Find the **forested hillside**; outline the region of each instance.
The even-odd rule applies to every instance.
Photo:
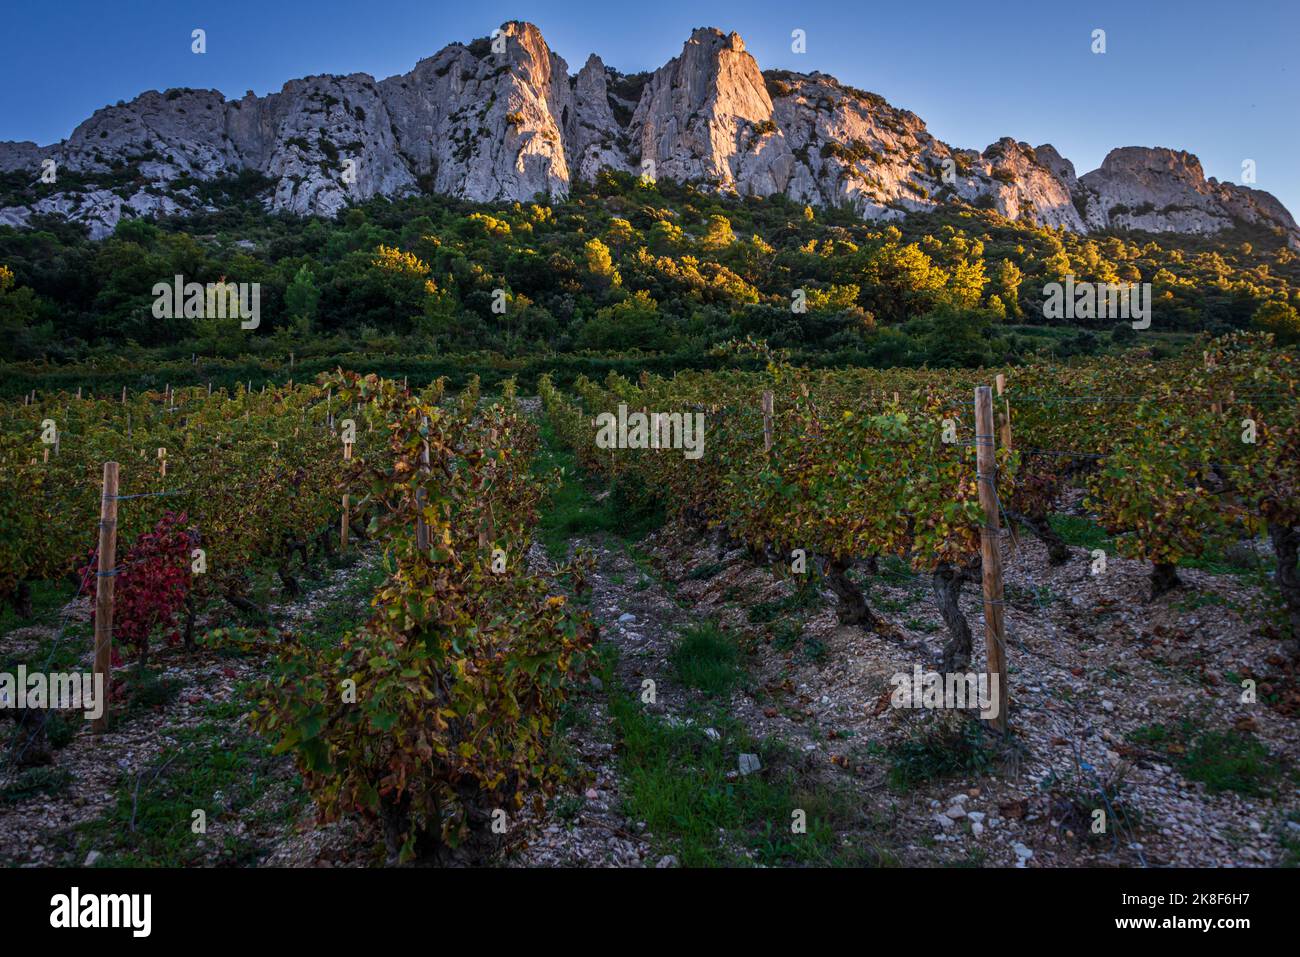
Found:
[[[604,173],[563,201],[480,205],[432,196],[393,201],[378,199],[347,210],[335,221],[268,214],[251,198],[262,184],[252,176],[205,186],[224,211],[161,222],[124,221],[108,239],[92,243],[75,226],[51,220],[35,230],[0,229],[0,354],[11,366],[14,394],[42,385],[51,365],[92,359],[99,375],[112,368],[121,385],[162,385],[158,363],[196,356],[221,365],[189,370],[195,382],[221,376],[245,358],[261,380],[296,360],[358,354],[391,359],[478,354],[458,365],[511,364],[531,382],[551,355],[653,353],[658,370],[710,364],[709,351],[732,339],[755,338],[818,364],[945,367],[1014,363],[1041,353],[1064,357],[1144,344],[1166,353],[1192,331],[1219,334],[1256,325],[1294,338],[1300,265],[1282,237],[1255,226],[1203,238],[1166,234],[1084,235],[1024,225],[975,208],[912,215],[889,226],[864,222],[847,211],[814,210],[780,198],[729,198],[664,181],[652,185],[625,174]],[[1074,329],[1043,319],[1043,285],[1070,276],[1079,282],[1152,283],[1151,329],[1136,334],[1125,321],[1082,319]],[[260,283],[261,321],[254,331],[214,318],[155,319],[152,288],[178,275],[194,282]]]

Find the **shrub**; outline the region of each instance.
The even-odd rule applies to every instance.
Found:
[[[515,557],[501,574],[493,573],[491,552],[479,543],[483,533],[509,557],[524,555],[544,485],[530,474],[528,452],[536,446],[536,428],[499,404],[477,413],[472,420],[403,394],[392,382],[346,375],[331,380],[343,402],[370,400],[389,423],[392,460],[372,475],[372,496],[388,506],[374,524],[389,533],[387,564],[394,570],[376,596],[374,618],[335,647],[294,646],[256,712],[255,726],[276,739],[276,752],[293,751],[324,820],[355,812],[381,822],[390,860],[404,861],[425,853],[446,854],[474,835],[482,837],[492,808],[520,808],[529,785],[549,793],[562,772],[550,749],[556,719],[574,674],[581,671],[593,632],[585,615],[576,615]],[[420,548],[413,526],[416,513],[423,515],[429,544]],[[427,446],[432,462],[422,470],[420,451]]]
[[[1272,334],[1280,345],[1292,345],[1300,343],[1300,313],[1288,303],[1278,300],[1271,300],[1260,306],[1253,315],[1251,323],[1254,328]]]
[[[128,550],[118,565],[114,596],[113,641],[127,646],[136,653],[141,666],[146,665],[150,638],[159,630],[172,644],[180,638],[180,614],[192,589],[191,550],[197,542],[197,534],[185,528],[187,515],[168,512],[158,522],[152,531],[141,534]],[[91,552],[88,563],[80,570],[84,589],[95,602],[98,586],[98,555],[96,550]]]

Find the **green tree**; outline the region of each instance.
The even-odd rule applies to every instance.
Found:
[[[644,291],[638,291],[633,295],[614,305],[598,310],[595,316],[585,324],[578,336],[578,347],[584,349],[619,351],[636,348],[653,351],[671,348],[673,338],[658,312],[658,303]]]
[[[604,290],[612,286],[618,286],[621,282],[621,278],[613,263],[609,248],[598,239],[593,238],[584,244],[584,254],[591,285],[596,291]]]
[[[1270,300],[1259,307],[1253,315],[1251,323],[1253,327],[1261,331],[1272,333],[1279,344],[1290,345],[1300,343],[1300,313],[1288,303],[1280,300]]]
[[[320,292],[315,283],[313,274],[308,265],[304,263],[297,272],[285,292],[285,302],[286,312],[303,334],[310,333],[320,297]]]
[[[995,281],[995,291],[1004,306],[1007,316],[1019,317],[1022,313],[1019,301],[1019,290],[1023,277],[1023,273],[1017,265],[1009,260],[1003,259],[999,267]]]
[[[31,288],[17,286],[14,274],[8,267],[0,265],[0,358],[23,358],[23,343],[38,321],[41,302]]]
[[[715,215],[710,218],[705,234],[702,238],[702,244],[705,249],[714,250],[722,249],[732,244],[736,240],[731,223],[727,217],[720,215]]]

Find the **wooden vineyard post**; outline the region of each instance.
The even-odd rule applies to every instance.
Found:
[[[1010,408],[1008,399],[1003,398],[1003,410],[997,415],[998,425],[998,441],[1000,446],[1009,450],[1012,448],[1012,436]],[[1006,375],[998,374],[995,381],[998,398],[1002,398],[1006,388]],[[1019,548],[1019,539],[1015,522],[1011,521],[1008,528],[1013,548]]]
[[[994,421],[991,389],[987,386],[978,386],[975,391],[975,411],[978,494],[984,517],[981,532],[982,577],[987,663],[991,695],[995,686],[999,710],[991,721],[1000,733],[1006,734],[1009,697],[1005,648],[1003,588],[1001,558],[998,546],[999,521],[996,488],[996,451],[994,443]]]
[[[157,451],[157,455],[160,465],[160,478],[166,479],[166,449],[160,446]]]
[[[121,400],[122,404],[126,404],[127,398],[127,387],[123,385]]]
[[[349,543],[349,495],[345,492],[342,497],[342,506],[340,530],[340,546],[342,550],[346,550]]]
[[[101,715],[92,722],[92,732],[98,734],[107,731],[109,716],[109,696],[111,665],[111,648],[115,583],[115,558],[117,522],[118,462],[105,462],[103,470],[101,517],[99,527],[98,560],[94,631],[94,674],[101,683],[100,702]]]
[[[774,400],[773,392],[769,390],[762,393],[762,409],[764,444],[764,452],[770,452],[773,444],[773,422]]]
[[[996,387],[998,397],[1003,399],[1003,408],[999,414],[999,443],[1003,448],[1012,449],[1011,417],[1008,399],[1003,398],[1007,377],[1003,374],[998,374],[996,378]]]

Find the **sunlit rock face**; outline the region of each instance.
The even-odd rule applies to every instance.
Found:
[[[1117,228],[1204,234],[1242,222],[1274,227],[1300,247],[1300,232],[1288,211],[1269,193],[1206,179],[1197,157],[1171,149],[1128,147],[1111,151],[1100,169],[1082,175],[1049,144],[1033,148],[1008,136],[980,152],[952,147],[933,137],[918,116],[819,72],[762,71],[738,35],[710,28],[695,29],[677,57],[651,73],[625,77],[592,54],[575,76],[532,24],[509,21],[489,38],[448,46],[404,74],[377,81],[365,74],[313,76],[288,82],[278,93],[229,100],[214,90],[153,91],[96,112],[60,144],[0,143],[0,172],[29,171],[35,181],[53,160],[57,187],[36,203],[0,209],[0,223],[22,226],[35,214],[55,213],[85,224],[96,239],[110,233],[122,217],[182,214],[205,207],[196,185],[254,171],[272,181],[262,198],[270,210],[331,217],[353,202],[426,190],[476,201],[517,201],[566,196],[573,180],[591,180],[603,169],[638,172],[743,195],[783,195],[814,206],[850,206],[866,219],[887,220],[956,201],[992,209],[1009,218],[1080,232]]]

